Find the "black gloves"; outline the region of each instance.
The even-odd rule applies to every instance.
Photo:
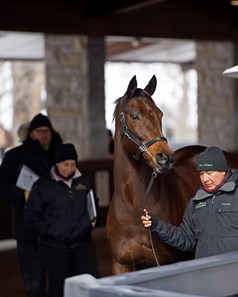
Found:
[[[154,215],[150,213],[147,214],[152,218],[150,218],[151,222],[150,230],[153,231],[156,227],[158,223],[158,219],[157,216]]]

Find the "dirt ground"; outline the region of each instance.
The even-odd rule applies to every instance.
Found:
[[[20,276],[16,251],[15,248],[7,251],[0,251],[0,297],[25,297],[24,290]],[[110,252],[106,238],[105,229],[104,227],[96,227],[93,232],[93,236],[97,252],[99,270],[101,277],[107,276],[111,276],[111,259]]]

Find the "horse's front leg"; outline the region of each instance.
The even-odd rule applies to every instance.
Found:
[[[135,270],[132,265],[124,264],[119,263],[113,256],[112,258],[112,273],[113,275],[125,273],[135,271]]]

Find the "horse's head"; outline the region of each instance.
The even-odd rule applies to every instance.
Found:
[[[117,100],[117,106],[115,111],[116,123],[116,134],[120,132],[120,142],[122,143],[123,149],[133,156],[137,160],[143,159],[153,168],[154,172],[159,173],[164,172],[170,169],[175,161],[173,152],[167,143],[167,141],[162,132],[162,119],[163,113],[155,104],[151,96],[152,96],[156,88],[157,81],[155,76],[152,77],[147,86],[143,89],[137,88],[137,81],[135,75],[131,80],[129,84],[125,95]]]

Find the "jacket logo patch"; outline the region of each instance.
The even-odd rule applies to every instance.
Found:
[[[86,189],[86,186],[81,183],[80,183],[76,185],[75,189],[78,190],[82,190]]]
[[[206,206],[206,202],[198,202],[200,203],[196,204],[195,209],[198,209]]]

